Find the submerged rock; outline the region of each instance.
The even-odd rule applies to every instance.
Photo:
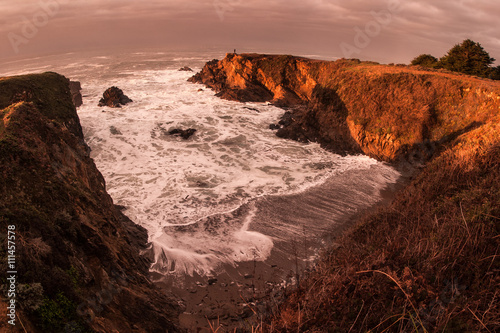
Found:
[[[280,125],[274,124],[270,124],[269,127],[269,129],[274,130],[278,130],[282,127]]]
[[[103,93],[103,97],[99,102],[98,106],[102,107],[106,106],[114,108],[118,108],[131,102],[133,102],[129,97],[124,94],[122,90],[117,87],[114,86],[109,88]]]
[[[183,71],[192,72],[193,71],[190,67],[186,66],[183,67],[179,69],[179,71]]]
[[[195,129],[190,128],[185,130],[181,129],[174,129],[168,132],[169,135],[179,136],[186,140],[190,138],[197,130]]]

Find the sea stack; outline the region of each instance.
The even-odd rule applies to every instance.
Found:
[[[122,90],[115,86],[109,88],[103,93],[103,97],[99,102],[98,106],[102,107],[106,106],[114,108],[119,108],[123,105],[133,102],[129,97],[124,94]]]

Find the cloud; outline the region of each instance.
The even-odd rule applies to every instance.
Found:
[[[42,10],[42,5],[57,2],[59,7],[46,26],[40,27],[40,33],[23,50],[35,52],[37,47],[50,44],[53,49],[71,48],[78,39],[85,43],[96,44],[96,38],[102,45],[111,45],[114,40],[121,40],[120,43],[143,44],[147,41],[158,44],[183,40],[184,44],[199,44],[201,40],[212,45],[232,45],[237,44],[271,46],[280,49],[293,51],[303,49],[303,53],[321,53],[342,56],[339,47],[340,43],[352,43],[356,28],[364,29],[367,23],[374,19],[372,13],[388,9],[390,3],[399,2],[402,10],[394,14],[393,18],[360,54],[360,58],[391,62],[408,61],[419,53],[432,53],[439,57],[455,44],[467,38],[480,42],[493,56],[500,59],[500,40],[497,33],[500,29],[500,21],[496,17],[500,10],[500,2],[496,0],[390,0],[166,0],[150,0],[144,1],[126,0],[17,0],[0,3],[3,21],[0,27],[0,47],[0,56],[10,52],[6,35],[10,32],[20,34],[25,19],[30,20]]]

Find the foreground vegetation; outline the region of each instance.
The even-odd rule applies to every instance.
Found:
[[[265,328],[270,331],[351,332],[494,332],[500,330],[500,266],[498,258],[500,239],[500,161],[499,124],[497,119],[459,137],[447,146],[396,199],[391,206],[384,208],[360,221],[358,226],[339,240],[337,246],[329,252],[306,281],[288,299],[275,314],[270,325]]]

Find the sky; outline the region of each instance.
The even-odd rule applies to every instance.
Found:
[[[500,65],[500,1],[496,0],[140,0],[0,0],[0,67],[2,60],[12,60],[44,55],[89,50],[109,50],[123,48],[137,49],[160,48],[177,51],[202,51],[206,49],[246,52],[277,53],[315,56],[325,59],[356,58],[384,63],[408,63],[417,55],[427,53],[441,58],[454,45],[468,38],[480,43]]]

